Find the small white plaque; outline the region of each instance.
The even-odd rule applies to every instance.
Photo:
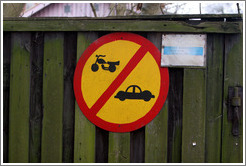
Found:
[[[163,34],[162,39],[161,66],[165,67],[176,66],[181,66],[204,67],[206,62],[205,60],[206,50],[206,41],[207,37],[206,34]]]

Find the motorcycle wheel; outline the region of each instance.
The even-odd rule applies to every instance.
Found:
[[[91,66],[91,70],[94,72],[96,72],[99,68],[100,67],[96,64],[94,64]]]
[[[109,66],[109,70],[110,72],[114,72],[116,69],[116,67],[114,66]]]

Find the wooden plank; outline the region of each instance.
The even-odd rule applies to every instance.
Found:
[[[98,127],[96,127],[96,143],[95,148],[96,146],[95,162],[98,163],[107,163],[108,161],[108,149],[109,143],[108,145],[109,141],[109,132]]]
[[[223,124],[222,129],[223,127],[222,138],[222,161],[220,162],[227,163],[239,163],[243,162],[243,118],[240,119],[239,132],[239,136],[233,136],[231,131],[232,129],[232,124],[228,119],[227,112],[228,92],[228,87],[231,86],[243,86],[243,34],[238,34],[236,35],[226,35],[225,38],[225,48],[224,71],[224,79],[223,110]]]
[[[224,43],[224,35],[218,34],[212,34],[207,36],[207,68],[206,87],[207,85],[206,92],[206,136],[205,161],[211,163],[219,163],[221,156],[220,157],[221,151],[221,136],[222,110],[223,76],[223,65]]]
[[[44,40],[44,57],[43,80],[43,111],[44,113],[43,118],[42,139],[42,143],[41,162],[48,162],[50,163],[55,162],[57,163],[62,162],[62,136],[63,126],[62,122],[63,116],[63,87],[64,89],[63,80],[63,46],[64,42],[63,33],[52,33],[48,32],[50,33],[45,33]]]
[[[130,162],[133,163],[144,163],[145,161],[145,126],[137,130],[130,132]],[[141,32],[136,32],[136,34],[141,35],[143,37],[147,38],[147,33]]]
[[[206,93],[205,70],[201,69],[184,69],[184,76],[183,99],[183,118],[182,141],[182,162],[197,163],[201,163],[205,162],[205,123],[206,101]]]
[[[169,86],[168,103],[168,162],[173,163],[180,163],[181,161],[182,141],[182,129],[183,103],[183,80],[184,70],[180,68],[169,68],[169,78],[170,82]]]
[[[30,86],[29,88],[30,82],[30,43],[31,37],[30,33],[12,33],[12,44],[11,63],[10,86],[10,93],[9,128],[9,162],[14,163],[19,163],[28,162],[29,146],[29,104]]]
[[[167,106],[168,101],[166,99],[166,103],[163,107],[160,112],[150,123],[146,125],[145,130],[145,162],[148,163],[163,163],[167,162],[167,143],[168,133],[167,135],[168,127],[168,111]],[[148,33],[147,35],[147,39],[149,40],[161,51],[162,34],[160,33]]]
[[[8,151],[9,133],[9,103],[10,85],[10,70],[11,52],[11,33],[3,33],[3,74],[3,162],[6,163],[8,162]]]
[[[108,162],[111,163],[129,163],[130,161],[130,133],[117,133],[109,132],[109,141],[108,158]]]
[[[123,133],[109,132],[109,138],[108,155],[108,162],[111,163],[129,163],[130,161],[130,134],[129,132],[125,133]],[[100,32],[100,36],[106,35],[110,33],[108,32]]]
[[[76,101],[75,108],[75,127],[74,148],[74,162],[77,163],[83,162],[81,163],[95,162],[95,127],[83,114],[78,106],[78,105]],[[92,42],[98,38],[98,34],[95,32],[86,32],[88,33],[83,32],[79,32],[77,36],[77,62],[84,51]]]
[[[96,141],[95,148],[96,146],[95,157],[95,162],[98,163],[108,163],[109,155],[108,156],[109,150],[109,131],[107,131],[103,129],[96,126]],[[101,32],[99,33],[98,34],[98,38],[108,34],[110,32]]]
[[[130,132],[130,162],[133,163],[144,163],[145,161],[145,126],[137,130]]]
[[[13,21],[5,20],[3,24],[4,31],[128,31],[135,32],[139,31],[148,32],[183,32],[188,33],[186,32],[199,33],[242,33],[242,22],[240,21],[229,22],[219,21],[190,22],[182,21],[177,21],[155,20],[107,20],[101,19],[97,20],[89,19],[86,20],[82,19],[69,19],[65,18],[44,20],[35,18],[37,19],[21,19],[17,21]]]
[[[31,48],[31,68],[30,73],[31,71],[30,90],[30,115],[29,120],[30,118],[29,143],[29,152],[30,150],[29,158],[29,162],[34,163],[42,162],[41,161],[41,140],[42,128],[43,110],[42,105],[43,107],[43,102],[42,98],[43,94],[42,89],[43,91],[43,60],[44,36],[42,32],[34,32],[36,33],[32,33]]]
[[[184,14],[167,14],[163,15],[135,15],[123,16],[119,16],[99,17],[89,17],[91,18],[85,17],[70,17],[70,19],[79,20],[89,20],[87,19],[94,20],[131,20],[135,19],[142,20],[166,20],[185,19],[190,19],[194,18],[209,19],[213,20],[216,19],[220,19],[224,21],[224,18],[231,20],[234,19],[234,20],[238,20],[238,19],[242,20],[242,15],[240,14]],[[8,20],[12,21],[19,20],[45,20],[58,19],[63,20],[68,18],[66,17],[30,17],[26,18],[22,17],[4,17],[3,19],[4,21]]]
[[[73,78],[76,65],[76,61],[77,57],[76,53],[77,51],[77,33],[75,32],[66,32],[64,35],[64,72],[63,70],[64,78],[64,88],[63,109],[63,160],[62,158],[63,163],[72,163],[74,158],[74,126],[75,106],[75,99],[73,87]]]
[[[155,118],[155,119],[150,122],[150,123],[146,125],[145,130],[145,162],[148,163],[166,163],[167,161],[167,138],[168,134],[167,133],[168,129],[167,125],[168,111],[168,102],[167,100],[165,104],[163,107],[160,112]]]

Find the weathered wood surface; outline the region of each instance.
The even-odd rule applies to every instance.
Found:
[[[182,32],[187,33],[191,32],[194,33],[238,33],[242,32],[242,22],[240,21],[227,22],[221,21],[191,21],[193,20],[183,21],[157,20],[144,20],[138,19],[134,20],[130,19],[93,19],[63,18],[45,18],[47,19],[39,18],[22,18],[13,20],[6,18],[3,23],[3,30],[6,31],[128,31],[135,32],[139,31],[146,32]]]
[[[130,132],[130,162],[133,163],[144,163],[145,161],[145,126],[137,130]]]
[[[108,161],[108,154],[109,138],[109,131],[107,131],[98,127],[96,127],[96,143],[95,147],[96,149],[95,158],[95,162],[98,163],[107,163]]]
[[[206,146],[205,151],[206,159],[205,161],[209,163],[219,163],[221,158],[221,136],[222,110],[223,78],[223,70],[224,38],[224,34],[212,34],[207,36],[207,56],[206,61],[207,65],[206,74],[207,75],[206,80]]]
[[[135,162],[176,162],[223,162],[230,163],[243,161],[243,121],[240,121],[239,137],[233,136],[231,132],[232,123],[227,118],[228,86],[243,86],[243,37],[238,34],[208,34],[207,49],[207,66],[202,69],[193,69],[173,68],[169,69],[170,79],[170,87],[167,101],[160,113],[154,120],[141,129],[128,133],[111,133],[95,127],[82,113],[74,100],[72,85],[74,68],[78,59],[86,48],[101,35],[110,33],[106,32],[64,32],[38,32],[28,33],[4,32],[4,51],[3,56],[4,71],[3,75],[4,105],[4,134],[4,142],[9,141],[9,145],[4,143],[4,162],[79,162],[83,163],[92,162]],[[160,32],[146,33],[136,32],[160,46]],[[8,106],[8,85],[9,87],[9,109]],[[11,69],[8,75],[8,65]],[[107,17],[105,24],[107,20],[114,21]],[[148,19],[139,20],[148,22]],[[175,19],[184,19],[180,17]],[[9,140],[7,137],[9,131]]]
[[[176,19],[183,20],[188,19],[199,18],[209,20],[219,19],[223,21],[224,21],[224,18],[231,20],[242,20],[243,15],[239,14],[184,14],[166,14],[164,15],[139,15],[123,16],[119,16],[99,17],[69,17],[69,19],[86,20],[90,19],[95,20],[115,20],[119,19],[120,20],[129,20],[133,19],[146,20],[172,20]],[[18,20],[44,20],[55,19],[67,19],[67,17],[26,17],[28,18],[20,17],[4,17],[4,20],[13,20],[11,21]]]
[[[167,100],[160,112],[155,119],[150,122],[145,128],[145,158],[144,156],[145,163],[166,163],[167,161],[167,156],[168,152],[167,145],[168,141],[167,140],[168,134],[167,136],[168,129],[167,124],[168,120],[168,102]],[[136,147],[134,148],[139,148],[137,147]]]
[[[30,150],[29,158],[29,162],[34,163],[41,162],[41,138],[42,130],[43,108],[43,102],[42,98],[43,94],[43,60],[44,40],[44,36],[43,32],[34,32],[36,33],[32,33],[31,48],[31,68],[30,72],[31,76],[30,85],[30,118],[29,116],[30,122],[29,144],[29,152]]]
[[[4,40],[3,46],[4,50],[3,48],[3,136],[2,134],[3,141],[3,162],[6,163],[8,162],[8,155],[9,129],[9,104],[10,86],[10,77],[11,51],[11,33],[4,33],[3,36],[3,42]]]
[[[169,83],[168,104],[168,162],[173,163],[177,163],[181,162],[182,138],[182,129],[183,103],[183,81],[184,69],[180,68],[173,68],[169,69]]]
[[[130,161],[130,133],[117,133],[109,132],[109,141],[108,158],[108,162],[111,163],[129,163]]]
[[[232,133],[232,124],[228,119],[227,111],[228,93],[228,87],[231,86],[243,86],[243,55],[243,41],[243,35],[238,34],[236,35],[226,35],[225,38],[225,48],[224,71],[224,87],[223,92],[224,90],[223,97],[223,124],[222,129],[223,127],[222,134],[222,161],[220,162],[227,163],[239,163],[243,162],[243,118],[240,119],[239,132],[239,136],[233,136]]]
[[[206,83],[205,78],[206,74],[204,69],[185,69],[184,72],[183,95],[183,117],[182,140],[182,162],[195,163],[201,163],[205,162],[205,123],[206,101]]]
[[[64,85],[63,112],[63,157],[62,161],[65,163],[71,163],[73,162],[74,154],[74,135],[75,103],[75,98],[73,90],[73,83],[74,73],[76,65],[77,54],[77,33],[75,32],[65,32],[64,35],[64,68],[63,73]]]
[[[100,145],[99,141],[97,139],[96,152],[97,150],[104,151],[108,151],[107,157],[106,155],[104,155],[100,157],[95,157],[97,158],[97,162],[101,162],[118,163],[129,163],[130,161],[130,133],[121,133],[111,132],[107,132],[100,128],[97,128],[96,131],[96,137],[102,137],[100,138],[109,141]],[[105,31],[107,32],[100,32],[98,36],[99,37],[106,35],[110,33],[110,32]],[[100,153],[96,153],[96,156],[98,155],[102,155]]]
[[[168,102],[166,98],[166,101],[159,113],[150,123],[146,125],[145,130],[145,162],[148,163],[166,163],[167,161],[167,143],[168,133],[167,135],[168,129]],[[161,53],[161,49],[162,33],[147,33],[147,39],[151,41],[160,51]]]
[[[63,66],[64,62],[63,57],[63,51],[64,37],[63,33],[59,32],[55,33],[47,32],[44,37],[44,55],[43,78],[43,110],[42,143],[41,162],[52,163],[58,163],[62,162],[62,136],[63,126],[62,122],[63,118],[63,92],[64,88],[63,79]]]
[[[141,128],[130,132],[130,162],[133,163],[144,163],[145,161],[145,126]],[[147,38],[147,34],[142,32],[137,32],[135,33],[143,37]]]
[[[10,84],[10,89],[9,124],[9,163],[24,163],[29,162],[29,107],[30,85],[30,43],[31,37],[30,33],[12,33],[11,45],[12,49],[11,57]]]
[[[76,101],[75,108],[75,122],[74,151],[74,162],[77,163],[84,163],[95,162],[95,126],[84,116]],[[94,32],[90,32],[86,33],[82,32],[79,32],[77,36],[77,62],[85,50],[92,42],[98,38],[98,33]]]

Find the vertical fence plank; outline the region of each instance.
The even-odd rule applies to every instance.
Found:
[[[182,138],[182,126],[183,106],[183,78],[184,70],[182,69],[174,68],[170,68],[169,71],[170,84],[168,98],[168,162],[173,163],[177,163],[181,162]]]
[[[30,90],[30,115],[29,120],[30,118],[29,141],[29,152],[30,150],[29,158],[29,162],[35,163],[40,162],[41,162],[41,137],[42,129],[43,107],[42,109],[43,102],[42,97],[43,91],[42,93],[43,83],[43,51],[44,37],[42,32],[35,32],[37,33],[32,33],[31,52],[31,68],[30,73],[31,71]]]
[[[109,135],[109,150],[108,161],[111,163],[129,163],[130,161],[130,133],[116,133],[110,132]]]
[[[183,104],[183,120],[182,143],[182,162],[186,162],[197,163],[205,162],[205,122],[206,100],[206,93],[205,70],[201,69],[185,69],[184,71]]]
[[[239,130],[239,136],[233,136],[231,130],[232,132],[232,123],[228,120],[227,111],[228,93],[228,87],[231,86],[243,86],[243,35],[241,34],[236,34],[234,35],[226,35],[225,38],[225,49],[224,72],[224,80],[223,111],[223,119],[222,146],[222,161],[220,162],[228,163],[226,162],[236,163],[243,162],[243,118],[240,119]]]
[[[144,163],[145,161],[145,126],[137,130],[130,132],[130,162],[133,163]]]
[[[109,132],[105,130],[98,127],[96,127],[96,143],[95,148],[96,146],[95,161],[97,163],[107,163],[108,161],[108,147],[109,143],[108,145],[109,139]]]
[[[13,162],[18,163],[28,162],[29,146],[29,97],[30,93],[29,89],[30,81],[30,43],[31,37],[30,33],[12,33],[12,46],[11,65],[10,88],[10,99],[9,122],[9,162]]]
[[[83,114],[78,106],[76,102],[75,109],[75,125],[74,156],[74,162],[77,163],[81,163],[95,162],[95,127]],[[98,38],[98,34],[95,32],[89,32],[83,33],[85,32],[79,32],[77,36],[77,62],[84,51],[92,42]]]
[[[168,112],[167,110],[168,104],[167,100],[160,112],[155,119],[150,122],[150,123],[146,125],[145,130],[145,162],[148,163],[166,163],[167,161],[167,122]]]
[[[211,163],[216,163],[220,162],[221,146],[221,133],[222,111],[222,105],[223,73],[223,65],[224,43],[224,35],[218,34],[209,34],[207,37],[207,68],[206,87],[207,85],[206,92],[206,144],[205,153],[206,157],[205,161]]]
[[[167,162],[167,142],[168,134],[167,136],[168,126],[168,112],[167,105],[168,107],[168,103],[167,99],[165,104],[158,115],[148,124],[146,125],[145,130],[145,162],[150,163],[163,163]],[[160,33],[148,33],[147,35],[147,39],[149,40],[161,51],[162,34]]]
[[[63,33],[47,32],[44,38],[44,57],[43,80],[43,117],[42,140],[42,145],[41,162],[62,162],[62,131],[63,123],[62,125],[63,107],[63,47],[64,39]]]
[[[107,131],[98,127],[96,127],[96,131],[95,135],[96,139],[95,150],[95,162],[98,163],[107,163],[109,158],[108,151],[109,153],[109,131]],[[98,38],[102,36],[106,35],[110,32],[101,32],[98,34]]]
[[[130,133],[121,133],[109,132],[109,138],[108,155],[108,162],[111,163],[129,163],[130,161]],[[106,35],[110,32],[100,32],[100,36]]]
[[[130,162],[133,163],[144,163],[145,161],[145,126],[137,130],[130,132]],[[137,34],[142,36],[143,37],[147,38],[147,33],[141,32],[134,32]]]
[[[62,161],[66,163],[71,163],[73,162],[74,154],[74,126],[75,104],[75,98],[73,90],[73,80],[74,72],[76,65],[77,34],[76,32],[65,32],[64,37],[64,89],[63,110],[63,159]]]
[[[7,32],[4,32],[3,37],[3,78],[3,161],[4,163],[8,162],[8,155],[9,129],[9,102],[10,84],[10,69],[11,51],[11,33]]]

